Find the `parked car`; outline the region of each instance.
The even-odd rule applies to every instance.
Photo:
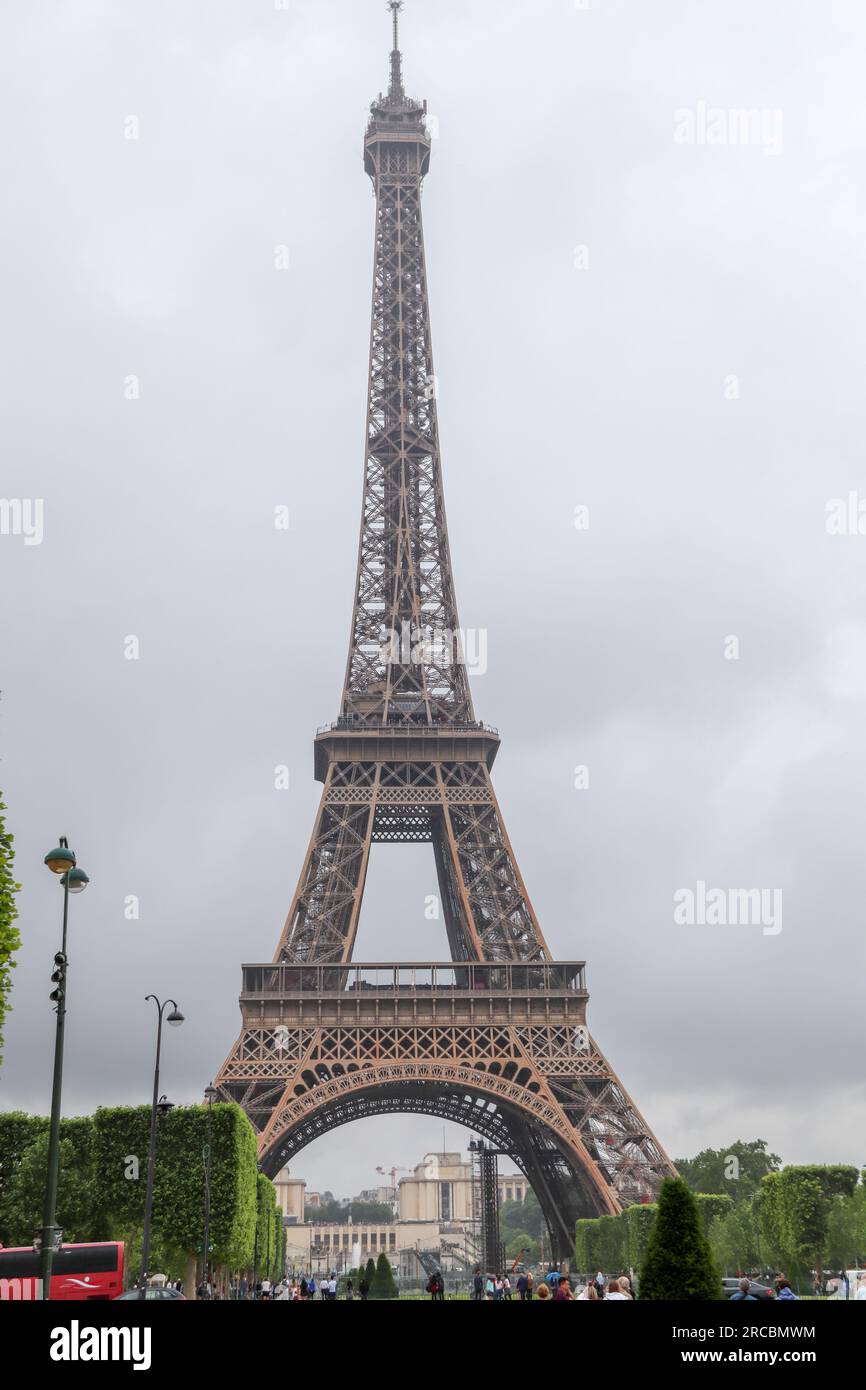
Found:
[[[754,1281],[750,1281],[750,1294],[759,1301],[773,1300],[774,1296],[772,1289],[765,1285]],[[724,1294],[727,1299],[739,1291],[740,1280],[736,1278],[724,1278],[722,1281]]]

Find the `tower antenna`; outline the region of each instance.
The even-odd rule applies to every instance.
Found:
[[[403,0],[388,0],[387,8],[392,12],[393,34],[393,41],[390,59],[390,78],[389,97],[393,100],[401,100],[405,97],[402,78],[402,64],[399,41],[398,17],[403,7]]]

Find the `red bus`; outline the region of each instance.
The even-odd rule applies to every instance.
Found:
[[[120,1242],[65,1244],[53,1254],[50,1300],[112,1300],[124,1290],[124,1244]],[[42,1293],[41,1255],[31,1247],[0,1249],[0,1301],[39,1301]]]

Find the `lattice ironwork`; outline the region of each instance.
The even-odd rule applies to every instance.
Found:
[[[473,1201],[476,1220],[479,1224],[481,1269],[484,1275],[501,1273],[504,1269],[504,1248],[500,1235],[500,1205],[499,1196],[497,1150],[493,1143],[480,1139],[470,1142],[473,1173]]]
[[[256,987],[242,994],[243,1032],[216,1080],[222,1094],[242,1104],[258,1131],[262,1166],[272,1172],[318,1135],[357,1117],[400,1110],[458,1119],[518,1162],[542,1203],[556,1249],[569,1253],[574,1218],[650,1198],[672,1166],[587,1030],[582,970],[570,1001],[554,979],[531,980],[551,959],[510,844],[490,776],[499,735],[475,719],[460,634],[444,506],[421,209],[421,186],[431,158],[425,106],[405,96],[396,33],[389,90],[372,104],[363,157],[376,197],[371,338],[361,526],[350,644],[339,718],[315,737],[315,769],[324,789],[297,887],[272,965],[244,967]],[[481,965],[454,965],[453,970],[473,973],[446,991],[413,985],[369,992],[361,979],[348,982],[371,844],[415,841],[432,843],[452,962],[490,962],[525,972],[525,982],[512,975],[505,998]],[[305,978],[327,964],[346,967],[312,996]]]

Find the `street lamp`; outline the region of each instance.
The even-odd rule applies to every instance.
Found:
[[[212,1138],[212,1103],[219,1095],[212,1083],[206,1089],[204,1094],[207,1104],[207,1141],[204,1147],[203,1154],[205,1163],[204,1174],[204,1192],[205,1196],[203,1256],[204,1280],[208,1293],[209,1298],[211,1294],[209,1250],[210,1202],[210,1189]]]
[[[158,1111],[167,1112],[171,1107],[164,1097],[159,1097],[159,1071],[163,1014],[168,1005],[172,1006],[171,1012],[166,1015],[166,1021],[173,1026],[178,1026],[185,1020],[174,999],[168,999],[162,1004],[155,995],[147,995],[144,1002],[152,1001],[157,1005],[158,1015],[157,1038],[150,1126],[148,1164],[139,1295],[142,1300],[146,1297],[147,1266],[149,1261],[156,1146],[156,1123]]]
[[[50,1287],[55,1243],[62,1243],[62,1233],[56,1225],[56,1206],[59,1175],[59,1145],[67,975],[67,931],[69,894],[83,891],[89,880],[84,871],[77,867],[75,854],[69,849],[66,837],[61,837],[58,846],[44,857],[44,862],[51,871],[59,876],[63,889],[62,949],[54,955],[54,969],[51,979],[55,987],[49,997],[56,1006],[56,1028],[47,1178],[41,1241],[42,1300],[50,1300]]]

